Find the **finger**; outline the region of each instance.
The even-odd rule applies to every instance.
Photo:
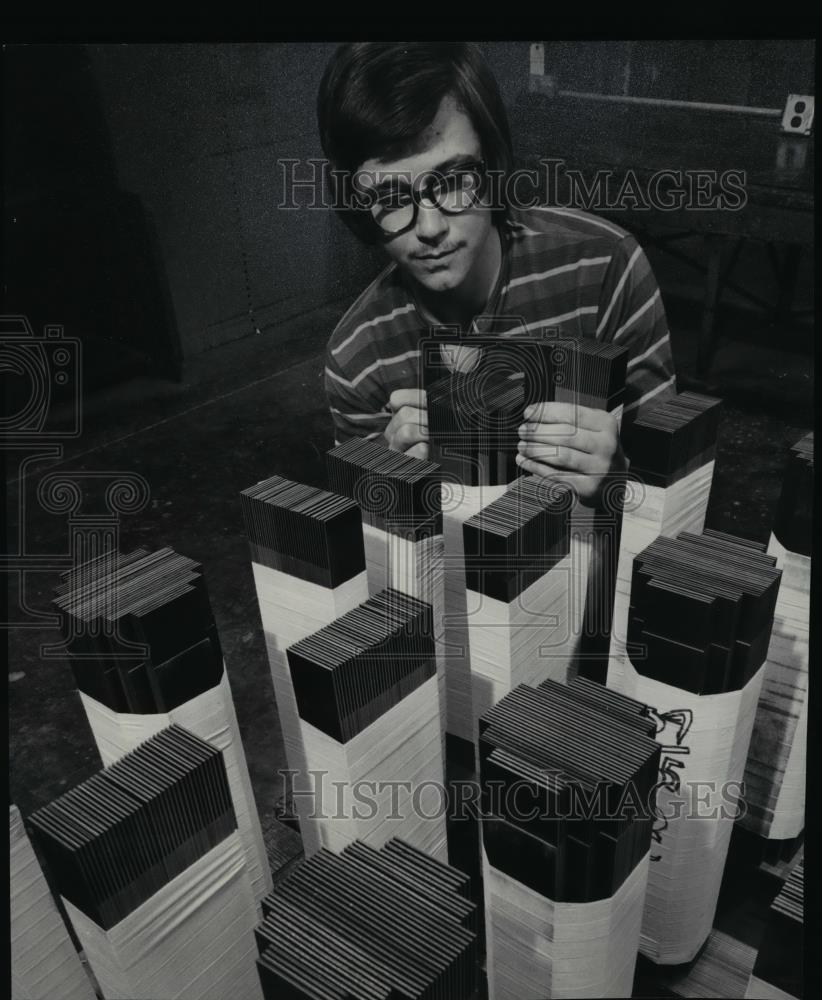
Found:
[[[424,390],[412,389],[400,389],[392,392],[389,401],[390,408],[395,412],[404,406],[411,406],[420,409],[425,409],[426,405],[426,394]]]
[[[611,414],[604,411],[572,402],[555,402],[534,403],[525,409],[524,414],[525,421],[536,423],[560,423],[595,431],[605,429],[610,423],[615,421]]]
[[[586,500],[593,496],[596,490],[596,482],[590,477],[576,474],[557,469],[550,465],[529,459],[521,455],[517,455],[516,462],[525,472],[559,483],[571,489],[576,497],[582,500]]]
[[[417,423],[424,427],[428,427],[428,419],[427,410],[405,405],[398,410],[396,415],[401,422]]]
[[[405,424],[413,424],[425,427],[427,428],[428,424],[427,411],[418,409],[409,406],[405,406],[396,412],[389,422],[389,426],[396,432]]]
[[[405,451],[418,442],[427,442],[427,429],[415,423],[404,423],[397,431],[394,436],[392,447],[396,450]]]
[[[429,445],[424,442],[419,442],[408,449],[405,453],[406,455],[423,460],[427,460],[429,453]]]
[[[562,446],[590,453],[595,453],[604,448],[605,442],[598,441],[603,435],[567,424],[524,423],[519,429],[519,436],[521,440],[527,443]]]
[[[607,471],[607,464],[601,461],[598,456],[563,446],[544,445],[521,441],[518,445],[518,453],[524,457],[564,470],[580,473],[586,475],[601,474]]]
[[[398,429],[401,425],[401,420],[400,422],[395,414],[389,421],[383,432],[384,436],[391,446]]]
[[[413,424],[427,428],[427,411],[418,409],[408,406],[404,406],[394,414],[388,424],[384,433],[389,440],[395,436],[405,424]]]

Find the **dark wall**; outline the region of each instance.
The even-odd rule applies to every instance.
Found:
[[[578,41],[550,41],[545,43],[545,72],[555,77],[559,89],[782,109],[789,93],[814,94],[814,44],[812,40],[702,40]]]
[[[165,259],[184,357],[252,333],[274,331],[280,322],[339,299],[341,308],[380,269],[380,255],[359,245],[329,210],[285,210],[279,206],[287,197],[281,159],[306,160],[322,156],[316,127],[315,102],[321,74],[336,45],[319,43],[285,44],[157,45],[92,46],[89,52],[109,125],[121,187],[139,194],[154,217]],[[528,43],[500,43],[485,47],[507,99],[527,84]],[[294,197],[303,205],[311,195],[302,189]],[[299,177],[311,176],[307,164],[299,169]]]
[[[110,132],[87,50],[81,45],[9,46],[3,53],[4,139],[3,176],[3,236],[4,240],[3,313],[25,315],[38,333],[45,324],[62,324],[68,334],[82,339],[85,384],[90,386],[146,370],[174,376],[179,373],[180,354],[174,316],[164,279],[162,255],[140,198],[120,189]]]
[[[314,95],[332,46],[320,45],[158,45],[96,46],[89,49],[110,127],[121,186],[140,195],[153,215],[164,255],[184,356],[260,331],[269,331],[282,321],[340,297],[374,271],[374,261],[354,244],[328,211],[285,211],[277,206],[284,193],[279,158],[307,159],[321,155],[314,118]]]

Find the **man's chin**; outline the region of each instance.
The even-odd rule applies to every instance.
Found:
[[[447,268],[433,272],[418,273],[415,277],[419,285],[431,292],[446,292],[454,290],[459,287],[463,276],[456,274]]]

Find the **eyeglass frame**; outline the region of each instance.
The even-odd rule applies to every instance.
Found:
[[[447,216],[460,215],[474,207],[483,196],[487,180],[487,164],[483,158],[469,160],[441,172],[435,169],[424,172],[421,181],[407,187],[412,199],[412,217],[408,224],[397,230],[386,230],[374,215],[373,209],[378,203],[378,198],[360,207],[368,210],[374,227],[382,236],[389,239],[408,231],[416,225],[421,201],[427,200]],[[461,173],[474,173],[479,176],[480,182],[472,193],[471,203],[462,208],[450,209],[443,207],[436,199],[431,197],[431,187],[450,175]],[[374,195],[373,189],[369,194]]]

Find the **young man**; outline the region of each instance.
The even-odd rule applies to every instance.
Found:
[[[353,436],[383,437],[391,448],[426,458],[428,446],[424,395],[420,390],[420,340],[434,325],[457,324],[467,332],[494,316],[504,317],[508,336],[530,329],[549,328],[571,338],[592,337],[630,348],[624,418],[629,423],[642,403],[676,389],[667,324],[658,288],[644,254],[634,239],[614,224],[573,209],[521,209],[505,203],[503,178],[512,171],[513,157],[505,110],[494,79],[476,47],[467,43],[366,43],[344,44],[330,61],[319,89],[318,112],[321,140],[337,179],[348,178],[347,193],[358,195],[339,207],[341,216],[364,240],[382,244],[390,264],[356,300],[334,330],[328,346],[325,383],[338,443]],[[525,411],[517,460],[525,471],[570,482],[584,503],[597,504],[606,477],[626,469],[615,419],[603,411],[549,401]]]

